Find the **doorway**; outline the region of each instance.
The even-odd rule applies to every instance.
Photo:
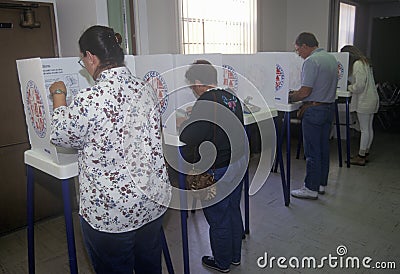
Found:
[[[16,60],[34,57],[41,57],[46,58],[58,56],[54,10],[52,3],[13,1],[2,2],[0,4],[0,50],[2,54],[0,70],[0,92],[2,96],[0,103],[0,122],[2,126],[0,138],[0,235],[26,225],[26,182],[24,158],[24,151],[30,148],[16,65]],[[61,187],[50,176],[38,173],[34,175],[36,179],[35,190],[36,209],[35,213],[36,219],[62,214]]]
[[[371,54],[372,64],[374,68],[374,75],[376,83],[381,83],[388,82],[400,86],[400,70],[398,66],[400,62],[400,50],[399,52],[400,37],[397,32],[400,28],[400,16],[396,17],[392,17],[374,18],[373,21],[372,33]]]

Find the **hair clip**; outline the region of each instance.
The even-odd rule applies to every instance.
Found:
[[[122,37],[121,34],[117,33],[115,33],[115,38],[118,45],[121,45],[122,41]]]

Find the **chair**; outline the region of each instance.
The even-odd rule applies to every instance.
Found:
[[[385,83],[380,83],[376,84],[376,86],[380,101],[379,104],[379,109],[377,115],[377,117],[383,129],[388,129],[392,126],[393,122],[398,116],[397,110],[400,105],[400,89],[394,84],[387,82],[383,82]]]

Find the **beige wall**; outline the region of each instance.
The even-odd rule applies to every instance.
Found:
[[[326,48],[328,39],[329,0],[258,0],[258,51],[292,51],[294,39],[301,31],[310,31],[316,34],[321,46]],[[134,0],[134,7],[137,18],[135,24],[138,37],[138,54],[179,53],[178,10],[178,0]],[[108,25],[107,0],[45,0],[43,1],[56,3],[58,21],[59,37],[61,56],[77,56],[79,52],[77,42],[82,32],[89,26],[96,24]],[[44,0],[32,0],[39,2]]]
[[[329,0],[258,0],[258,44],[258,51],[289,51],[293,50],[293,44],[294,40],[299,33],[303,31],[310,31],[316,34],[321,46],[326,48],[328,37],[329,7]],[[146,0],[146,11],[142,12],[138,11],[141,17],[142,24],[147,27],[148,39],[148,53],[152,54],[161,53],[179,53],[177,9],[177,0]],[[146,19],[143,14],[147,15]]]
[[[61,56],[66,57],[77,56],[79,55],[78,40],[80,36],[86,28],[96,24],[104,25],[108,25],[107,4],[106,0],[56,0],[56,4],[58,17],[58,24],[60,40]]]
[[[153,54],[164,53],[179,53],[178,20],[177,21],[178,16],[177,0],[147,0],[148,21],[149,33],[148,31],[149,45],[149,52]]]
[[[258,6],[257,18],[258,24],[258,51],[281,51],[285,50],[286,46],[287,12],[287,0],[260,0]]]
[[[294,46],[294,41],[299,33],[306,31],[314,33],[319,41],[320,47],[327,49],[329,24],[329,0],[287,0],[287,22],[286,35],[287,39],[286,46],[286,50],[293,50]]]

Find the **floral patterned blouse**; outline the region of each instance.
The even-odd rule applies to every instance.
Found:
[[[96,81],[95,85],[80,92],[69,106],[62,106],[55,109],[52,119],[51,129],[51,140],[56,145],[75,148],[79,150],[79,166],[80,200],[79,214],[96,230],[113,233],[125,232],[137,229],[162,215],[165,211],[170,199],[170,185],[162,152],[161,117],[157,96],[151,88],[139,79],[132,75],[126,67],[119,67],[103,71]]]

